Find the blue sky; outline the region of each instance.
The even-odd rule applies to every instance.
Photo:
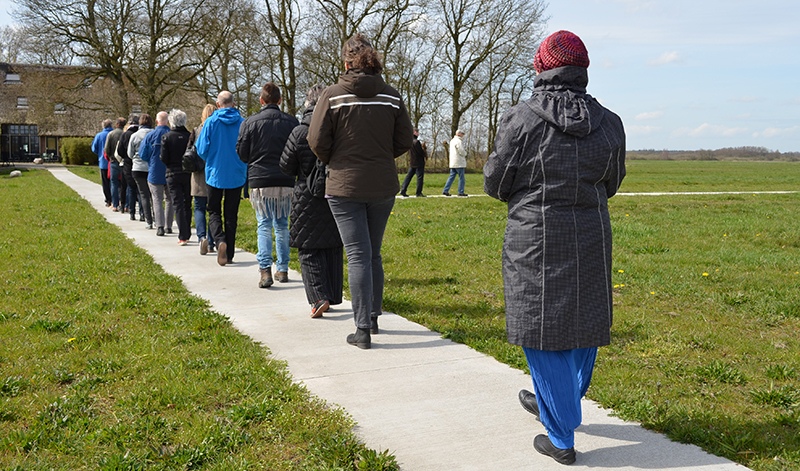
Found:
[[[616,0],[550,0],[546,11],[549,16],[548,32],[566,29],[578,34],[586,44],[591,59],[589,92],[622,117],[626,127],[628,149],[648,149],[693,150],[745,146],[761,146],[773,150],[800,152],[800,2],[795,0]],[[0,24],[12,24],[10,0],[0,0]]]
[[[548,33],[563,29],[578,33],[588,48],[590,60],[588,92],[621,116],[626,128],[628,149],[655,149],[690,150],[745,146],[760,146],[783,152],[800,151],[800,6],[798,0],[756,1],[723,0],[550,0]]]

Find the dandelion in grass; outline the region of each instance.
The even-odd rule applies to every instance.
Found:
[[[702,276],[706,277],[709,276],[709,273],[705,272],[701,274],[703,275]]]
[[[624,273],[624,270],[620,269],[619,268],[618,273]]]

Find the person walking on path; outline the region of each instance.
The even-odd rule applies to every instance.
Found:
[[[206,162],[205,173],[209,193],[208,206],[210,230],[217,245],[217,260],[219,265],[223,266],[233,261],[241,191],[246,179],[247,165],[239,159],[236,148],[240,126],[244,120],[235,106],[233,95],[228,91],[221,91],[218,96],[216,103],[218,109],[205,121],[196,142],[197,153]],[[223,224],[223,199],[224,201],[224,227]]]
[[[156,236],[161,236],[172,233],[172,224],[174,220],[174,204],[167,188],[166,167],[160,158],[161,153],[162,137],[170,131],[167,112],[161,110],[156,117],[156,128],[143,139],[140,150],[140,158],[148,163],[148,175],[147,180],[151,196],[155,224],[157,228]]]
[[[151,202],[151,195],[147,179],[148,179],[149,166],[147,162],[141,159],[140,154],[141,143],[144,139],[153,129],[153,123],[152,118],[149,114],[143,113],[139,119],[139,127],[136,132],[131,135],[128,143],[127,154],[131,157],[132,165],[132,175],[136,183],[139,194],[142,212],[144,213],[147,229],[153,229],[153,216]]]
[[[108,174],[109,162],[105,157],[103,152],[107,136],[112,130],[112,121],[109,119],[105,119],[102,123],[102,131],[95,135],[91,145],[91,149],[98,157],[98,164],[101,176],[102,188],[105,199],[105,206],[108,207],[112,205],[112,198],[110,186],[110,179]]]
[[[494,148],[484,168],[484,188],[488,195],[508,203],[508,220],[503,249],[503,268],[508,342],[523,347],[529,367],[535,392],[520,390],[519,399],[525,409],[539,417],[548,434],[535,436],[533,444],[535,450],[563,464],[575,462],[574,431],[582,422],[581,401],[590,384],[598,347],[609,345],[612,320],[612,287],[611,283],[612,235],[607,200],[616,193],[625,175],[625,136],[622,120],[587,93],[589,53],[579,37],[569,31],[557,31],[542,42],[534,58],[536,73],[533,97],[507,111],[500,122]]]
[[[128,121],[124,118],[120,117],[116,119],[115,128],[107,135],[103,149],[103,153],[107,161],[109,161],[109,172],[110,188],[112,200],[112,211],[116,212],[118,211],[125,212],[127,186],[124,183],[124,178],[122,178],[121,163],[117,158],[115,153],[119,140],[124,132],[123,129]]]
[[[127,209],[130,214],[130,220],[136,220],[136,205],[139,200],[139,194],[137,185],[132,173],[132,161],[127,152],[129,142],[132,135],[138,130],[139,114],[130,114],[128,121],[128,126],[121,136],[115,151],[115,157],[121,162],[122,168],[122,175],[126,182],[127,189],[126,200]],[[139,208],[140,220],[145,221],[141,203],[139,201]]]
[[[260,98],[262,108],[258,113],[247,118],[241,126],[236,147],[240,160],[248,165],[249,199],[255,211],[257,222],[257,238],[260,279],[258,284],[259,288],[269,288],[273,283],[272,268],[273,230],[275,237],[275,245],[277,256],[275,278],[278,282],[288,282],[288,267],[290,255],[289,224],[289,217],[294,180],[282,172],[280,168],[281,155],[290,133],[299,124],[296,118],[281,111],[278,106],[281,101],[280,89],[276,84],[269,82],[262,87]]]
[[[325,198],[313,194],[307,184],[307,178],[319,161],[308,145],[307,137],[308,131],[316,104],[322,92],[327,87],[318,84],[313,86],[307,93],[301,124],[294,128],[289,137],[283,150],[280,166],[284,173],[296,179],[292,200],[290,238],[292,247],[297,247],[303,281],[308,302],[312,306],[311,318],[319,318],[332,305],[341,304],[343,289],[343,244],[329,205]]]
[[[207,223],[206,210],[207,212],[208,188],[205,178],[205,166],[203,162],[203,166],[191,173],[191,193],[194,203],[194,213],[196,234],[200,248],[200,254],[205,255],[209,252],[214,252],[215,244]],[[194,146],[197,138],[207,118],[213,113],[215,109],[214,105],[206,104],[201,113],[201,122],[199,126],[194,128],[189,138],[189,142],[188,146]]]
[[[418,129],[414,128],[413,135],[414,135],[411,149],[409,151],[409,169],[402,185],[400,193],[402,197],[407,197],[406,191],[414,174],[417,176],[416,187],[416,197],[426,197],[423,193],[425,163],[427,159],[427,153],[419,139],[419,133]]]
[[[328,165],[326,196],[344,244],[348,261],[349,281],[356,331],[347,337],[347,343],[365,349],[371,347],[371,333],[378,333],[378,317],[381,313],[384,282],[381,249],[384,233],[399,187],[395,159],[410,149],[413,141],[413,127],[400,94],[385,82],[380,74],[383,68],[378,54],[363,35],[357,34],[345,42],[342,52],[345,70],[337,83],[323,91],[312,117],[307,138],[310,147],[320,160]]]
[[[185,112],[174,108],[168,115],[171,130],[161,137],[161,146],[160,159],[166,168],[165,176],[173,205],[178,229],[178,245],[186,246],[191,235],[191,174],[183,170],[183,155],[187,147],[190,133],[185,127],[187,119]]]
[[[468,196],[465,192],[465,172],[467,164],[466,157],[466,151],[463,145],[462,139],[464,135],[463,131],[457,129],[456,134],[450,142],[449,157],[449,161],[450,173],[443,190],[443,195],[447,196],[451,196],[449,192],[452,185],[457,175],[459,179],[458,188],[458,196]]]

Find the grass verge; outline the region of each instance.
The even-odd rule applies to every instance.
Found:
[[[331,408],[292,381],[283,363],[270,359],[268,350],[233,329],[228,319],[210,310],[206,302],[188,293],[178,279],[165,273],[152,259],[91,208],[89,204],[45,171],[25,171],[23,178],[0,177],[0,271],[3,275],[0,311],[0,470],[133,470],[142,469],[165,470],[322,470],[397,469],[391,454],[367,449],[353,436],[351,419],[341,410]]]

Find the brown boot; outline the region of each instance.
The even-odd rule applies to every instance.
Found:
[[[289,281],[288,274],[288,272],[284,272],[278,271],[275,274],[275,278],[278,282],[285,283]]]
[[[261,275],[259,283],[259,288],[267,288],[273,285],[274,281],[271,272],[271,267],[266,269],[260,269]]]

